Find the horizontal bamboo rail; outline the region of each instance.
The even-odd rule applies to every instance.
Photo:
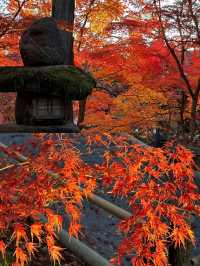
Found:
[[[131,213],[112,203],[92,193],[91,194],[87,196],[88,200],[92,203],[93,203],[99,207],[103,209],[114,216],[120,219],[122,219],[129,218],[131,215]],[[59,174],[49,171],[48,173],[49,175],[54,177],[57,178],[59,177]],[[82,188],[79,189],[82,190]]]
[[[22,162],[24,163],[19,163],[3,166],[5,167],[0,168],[0,173],[1,173],[12,168],[16,166],[21,166],[29,164],[29,162]]]
[[[67,248],[74,254],[90,266],[110,266],[109,261],[92,249],[82,242],[77,239],[73,237],[70,237],[67,231],[63,229],[59,232],[56,230],[55,229],[55,234],[57,239],[63,246]],[[45,223],[47,222],[47,220],[44,215],[41,214],[39,220],[40,218],[40,222]]]
[[[23,155],[17,152],[12,152],[14,153],[16,157],[19,162],[26,162],[27,161],[27,157],[26,157]],[[4,149],[8,149],[8,146],[0,142],[0,147],[2,147]]]

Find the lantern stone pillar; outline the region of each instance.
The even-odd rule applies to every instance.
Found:
[[[65,30],[60,29],[63,40],[65,53],[65,64],[68,65],[74,65],[74,61],[73,42],[74,42],[73,37],[74,16],[75,8],[75,0],[52,0],[52,16],[57,22],[62,21],[66,24]],[[66,115],[66,120],[73,122],[73,102],[66,99],[66,104],[67,108]]]

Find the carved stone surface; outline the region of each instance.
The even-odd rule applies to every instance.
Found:
[[[34,94],[26,93],[18,93],[17,95],[16,102],[15,115],[17,124],[20,125],[62,125],[66,123],[66,119],[65,115],[66,109],[66,101],[64,97],[60,97],[50,96],[42,97]]]
[[[26,30],[23,33],[20,40],[20,51],[23,62],[25,66],[44,66],[57,65],[61,65],[65,63],[66,52],[65,51],[63,39],[60,31],[57,26],[56,21],[52,18],[46,17],[36,21]]]

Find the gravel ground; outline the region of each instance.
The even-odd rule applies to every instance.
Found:
[[[122,235],[117,231],[116,225],[120,220],[110,215],[103,210],[85,200],[83,206],[82,217],[82,221],[84,236],[82,240],[91,247],[103,256],[108,259],[112,257],[116,254],[118,245],[122,239]],[[75,138],[75,144],[77,148],[81,151],[83,160],[89,164],[98,163],[101,161],[101,155],[105,149],[101,148],[96,148],[93,154],[88,154],[83,138],[77,137],[79,138]],[[31,137],[31,134],[27,133],[22,134],[0,134],[0,142],[1,142],[7,145],[15,144],[19,144],[23,143]],[[128,206],[126,200],[114,199],[109,195],[105,194],[103,190],[99,189],[97,192],[98,195],[104,198],[113,202],[119,206],[123,208],[128,210]],[[200,219],[196,219],[195,226],[195,231],[197,239],[197,245],[194,249],[192,255],[194,256],[200,253]],[[65,221],[64,227],[67,227],[68,221],[67,215],[65,214],[61,204],[55,204],[51,207],[63,215],[64,215]],[[123,261],[123,266],[132,266],[128,257]]]

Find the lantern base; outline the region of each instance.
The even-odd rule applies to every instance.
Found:
[[[80,129],[75,125],[72,123],[68,123],[64,125],[60,125],[42,126],[35,126],[19,125],[12,123],[8,124],[1,124],[0,127],[0,133],[80,133]]]

